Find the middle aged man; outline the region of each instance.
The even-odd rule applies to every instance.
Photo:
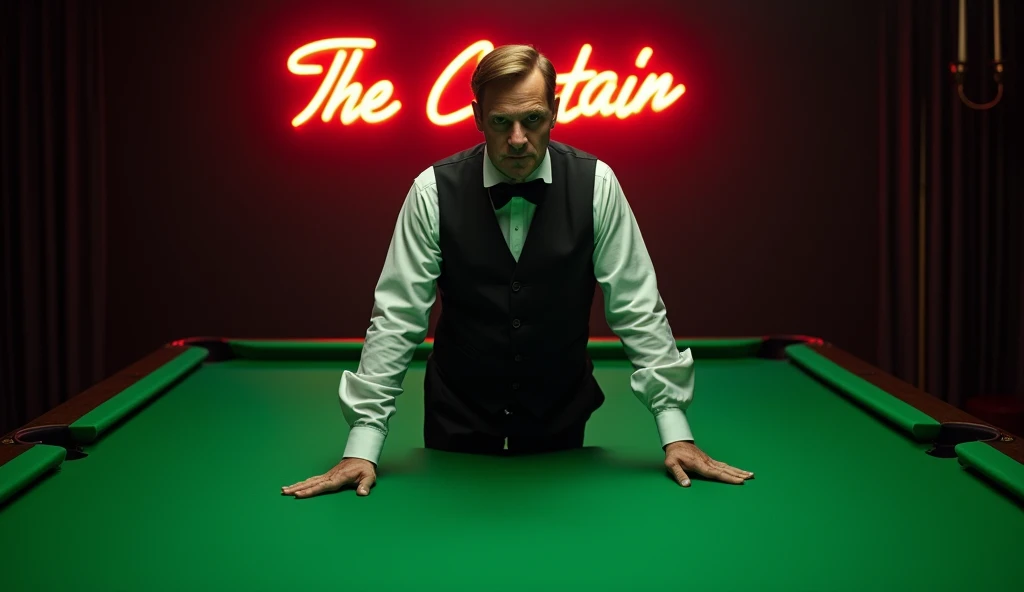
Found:
[[[686,471],[737,485],[754,475],[710,458],[695,445],[685,412],[692,399],[695,372],[690,351],[678,351],[656,283],[654,268],[631,210],[611,168],[594,156],[550,139],[560,101],[555,95],[556,74],[551,62],[531,46],[513,45],[496,48],[479,62],[472,79],[474,119],[486,142],[439,161],[417,176],[401,211],[375,295],[373,315],[357,372],[344,371],[339,389],[343,412],[351,428],[343,459],[328,472],[281,489],[284,494],[303,498],[352,486],[366,496],[376,481],[376,467],[414,349],[427,335],[430,311],[439,287],[443,307],[426,371],[424,440],[426,448],[477,454],[541,453],[582,447],[586,422],[604,400],[587,353],[590,311],[596,284],[604,291],[608,324],[621,340],[635,369],[630,382],[635,395],[652,413],[665,453],[665,466],[682,486],[691,485]]]

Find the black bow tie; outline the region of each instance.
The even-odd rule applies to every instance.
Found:
[[[543,179],[537,179],[528,182],[513,184],[503,182],[488,188],[488,192],[495,210],[499,209],[503,207],[515,196],[522,197],[532,203],[537,204],[542,200],[546,190],[546,184]]]

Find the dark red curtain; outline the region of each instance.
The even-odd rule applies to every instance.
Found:
[[[949,66],[958,56],[958,1],[895,0],[883,4],[884,44],[880,53],[881,142],[880,177],[882,241],[879,363],[884,369],[958,406],[977,394],[1024,394],[1024,320],[1021,313],[1024,290],[1024,203],[1020,181],[1021,149],[1021,120],[1021,57],[1016,34],[1022,30],[1020,2],[1002,2],[1000,7],[1004,89],[1000,101],[988,110],[967,107],[958,92]],[[978,104],[995,99],[992,2],[967,2],[967,68],[963,94]]]
[[[0,433],[4,433],[41,414],[102,378],[105,317],[105,221],[103,83],[99,3],[70,0],[9,0],[0,3],[0,26],[3,50],[0,77],[0,305]]]
[[[1024,320],[1020,311],[1024,292],[1024,201],[1021,181],[1021,57],[1015,32],[1022,30],[1020,2],[1001,2],[1006,69],[1003,100],[991,110],[977,111],[962,105],[947,68],[956,55],[957,1],[895,0],[882,3],[883,45],[879,53],[881,224],[882,237],[879,362],[885,369],[957,404],[977,393],[1021,393],[1024,389]],[[0,62],[0,342],[0,432],[20,425],[102,378],[106,291],[103,80],[100,3],[69,0],[15,0],[0,2],[1,57]],[[967,95],[980,103],[991,99],[995,91],[991,76],[992,2],[970,1]]]

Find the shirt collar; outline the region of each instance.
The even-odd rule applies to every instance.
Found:
[[[485,145],[483,172],[483,183],[484,187],[490,187],[509,180],[506,175],[499,170],[493,163],[489,157],[486,146]],[[549,149],[546,149],[545,155],[540,164],[530,176],[522,182],[531,181],[540,178],[544,180],[548,184],[552,183],[551,158],[550,160]]]

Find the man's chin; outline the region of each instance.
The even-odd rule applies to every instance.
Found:
[[[533,169],[533,159],[529,157],[524,158],[506,158],[503,163],[503,171],[509,176],[518,179],[528,176]]]

